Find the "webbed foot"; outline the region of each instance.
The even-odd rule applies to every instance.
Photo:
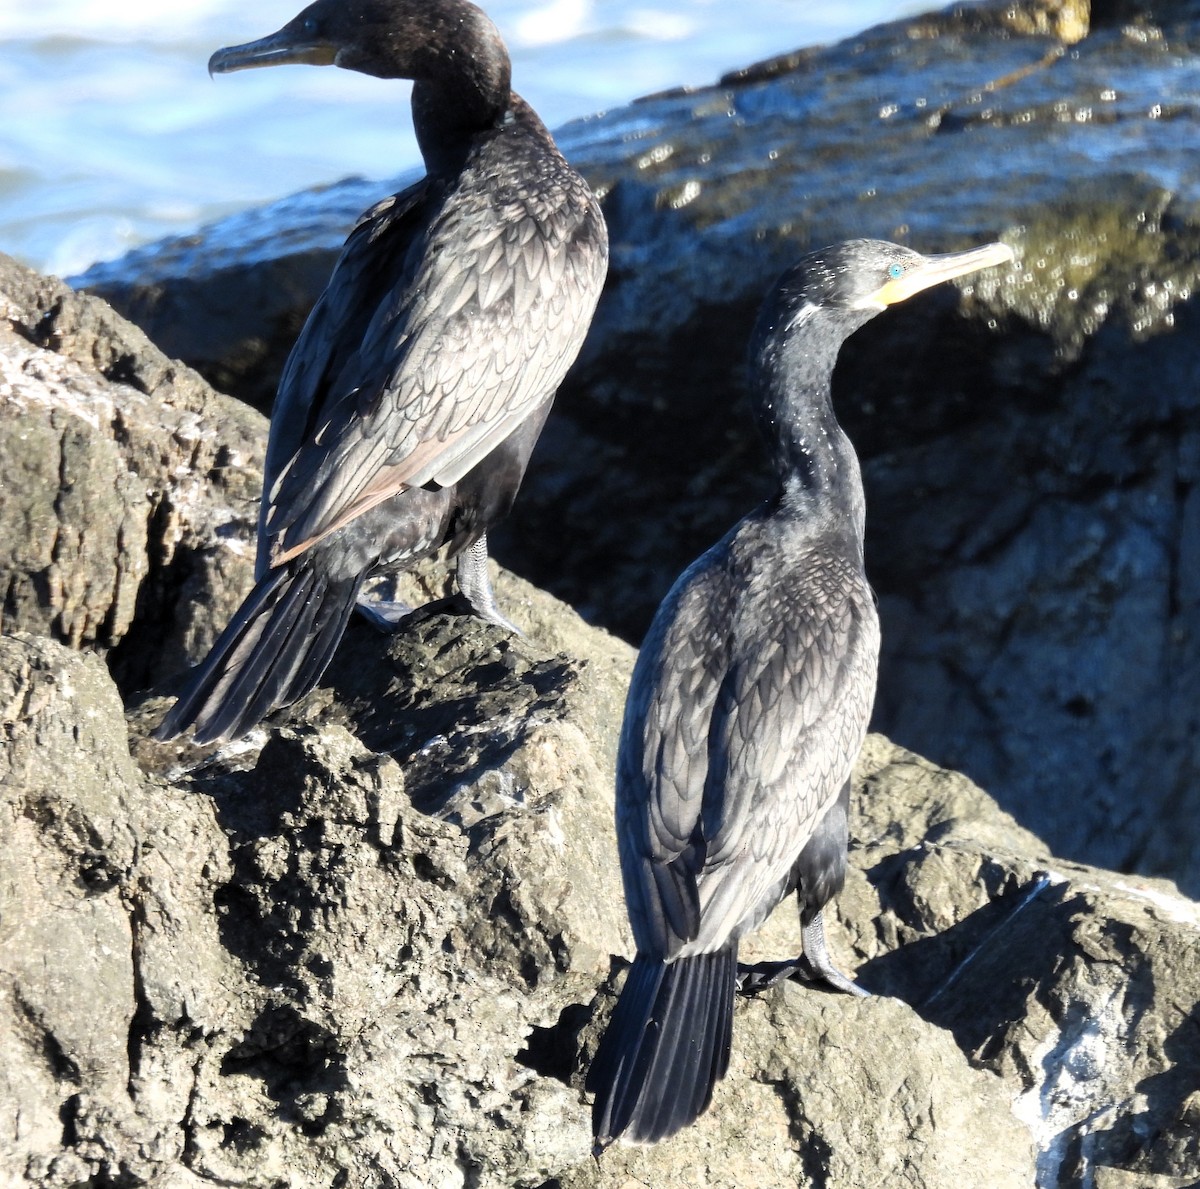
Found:
[[[802,929],[802,955],[794,960],[738,965],[737,990],[744,994],[755,994],[787,978],[794,978],[805,982],[824,983],[832,989],[859,997],[869,997],[870,993],[836,967],[829,954],[825,941],[822,914],[818,911],[811,922]]]
[[[360,599],[356,605],[357,612],[373,627],[384,634],[393,634],[414,612],[414,607],[403,602],[374,599]]]

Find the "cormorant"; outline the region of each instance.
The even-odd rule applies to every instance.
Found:
[[[385,79],[412,78],[412,117],[427,176],[368,210],[355,227],[284,368],[272,416],[259,521],[256,584],[155,734],[169,740],[193,723],[197,742],[235,737],[314,687],[331,658],[366,578],[430,555],[445,544],[458,556],[457,583],[477,615],[509,627],[495,604],[487,571],[486,530],[509,512],[560,381],[580,349],[601,290],[607,264],[607,235],[600,208],[584,180],[566,163],[538,116],[510,87],[510,59],[495,25],[468,0],[317,0],[272,36],[213,54],[210,74],[284,63],[332,64]]]
[[[597,1152],[612,1142],[652,1143],[673,1134],[703,1113],[729,1062],[739,942],[793,889],[799,894],[803,956],[776,969],[863,995],[832,963],[823,940],[822,908],[843,887],[847,858],[847,816],[851,770],[866,733],[875,690],[880,626],[863,566],[864,496],[858,459],[831,406],[831,376],[842,341],[883,309],[937,282],[1013,259],[1002,243],[933,258],[881,241],[857,240],[814,251],[785,273],[760,313],[750,348],[753,411],[766,442],[780,488],[683,573],[659,607],[639,654],[628,694],[618,754],[616,816],[623,882],[637,953],[588,1075]]]

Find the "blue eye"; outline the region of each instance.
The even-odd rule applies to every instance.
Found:
[[[899,278],[904,273],[904,267],[898,263],[892,263],[889,267],[887,271],[889,277],[893,279]]]

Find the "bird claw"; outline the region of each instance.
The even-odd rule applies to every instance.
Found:
[[[859,997],[869,997],[871,994],[830,963],[818,969],[805,954],[796,959],[750,964],[739,964],[736,982],[737,991],[744,995],[758,994],[784,980],[791,979],[808,983],[824,983],[831,989]]]
[[[402,602],[377,599],[359,600],[356,606],[357,611],[370,625],[380,632],[387,635],[394,634],[416,610],[410,605]]]
[[[813,981],[823,981],[832,988],[859,997],[868,997],[869,993],[837,967],[830,956],[825,941],[822,912],[818,910],[807,925],[802,926],[802,944],[803,954],[800,961],[804,964],[808,973],[800,976]]]
[[[468,599],[468,604],[476,616],[484,621],[504,629],[520,638],[524,638],[524,633],[498,610],[494,603],[489,608],[481,608],[477,606]]]
[[[737,992],[744,995],[754,995],[791,976],[797,964],[793,962],[764,962],[752,964],[738,964],[735,984]]]

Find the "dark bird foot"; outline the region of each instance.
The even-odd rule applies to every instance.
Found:
[[[435,599],[416,607],[401,601],[391,601],[374,598],[358,602],[356,609],[369,624],[385,635],[392,635],[402,629],[411,629],[437,615],[444,614],[467,616],[478,612],[464,595],[456,593],[442,598]],[[500,625],[515,631],[508,623],[504,622]]]
[[[804,927],[802,933],[803,954],[797,959],[753,964],[738,964],[737,989],[742,994],[756,994],[785,979],[792,978],[809,983],[824,983],[832,989],[859,997],[869,997],[870,993],[837,968],[830,956],[825,942],[822,917],[819,911],[810,924]]]
[[[810,983],[825,983],[832,989],[860,997],[869,997],[870,993],[858,985],[849,977],[832,965],[822,969],[815,968],[806,956],[791,960],[738,965],[737,990],[744,995],[754,995],[788,978]]]
[[[364,599],[356,605],[356,609],[365,621],[381,633],[390,636],[402,629],[411,629],[437,615],[444,614],[479,617],[519,636],[523,633],[497,612],[493,615],[482,614],[465,593],[456,593],[446,597],[433,600],[416,607],[404,602],[376,598]]]
[[[813,981],[816,976],[804,965],[804,959],[800,959],[748,964],[738,963],[736,985],[738,993],[745,995],[757,994],[782,981],[794,977],[806,981]]]

